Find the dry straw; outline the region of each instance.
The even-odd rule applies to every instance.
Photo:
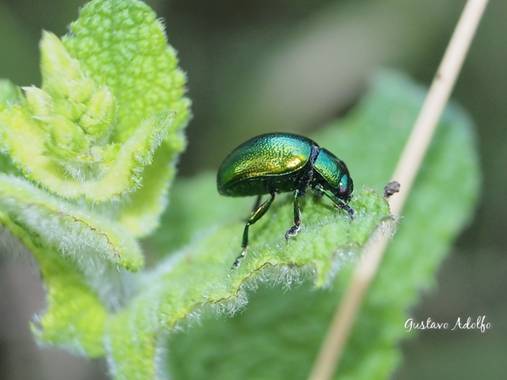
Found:
[[[488,0],[468,0],[456,27],[412,131],[399,160],[392,178],[401,184],[401,190],[399,194],[393,196],[391,203],[391,210],[394,217],[399,217],[430,143],[438,122],[448,100]],[[370,239],[354,272],[352,278],[341,302],[337,308],[331,324],[308,380],[327,380],[332,378],[338,366],[345,345],[352,328],[361,304],[368,288],[378,269],[389,240],[389,235],[381,232],[379,228]]]

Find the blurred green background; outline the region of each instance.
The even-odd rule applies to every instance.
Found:
[[[170,42],[179,52],[182,67],[188,74],[194,117],[188,129],[189,147],[180,160],[180,175],[189,176],[204,169],[216,169],[224,153],[254,134],[277,130],[307,133],[324,125],[347,112],[362,94],[371,76],[382,66],[404,71],[422,83],[429,85],[465,0],[388,0],[384,1],[320,0],[261,0],[254,2],[178,0],[170,1],[147,1],[165,21]],[[462,235],[439,273],[438,287],[411,313],[418,319],[453,321],[459,316],[485,315],[494,326],[488,333],[447,331],[421,332],[417,338],[403,343],[404,365],[394,374],[393,379],[501,379],[507,371],[507,284],[506,229],[507,95],[507,1],[492,1],[487,10],[453,96],[468,110],[476,124],[483,177],[482,194],[473,223]],[[28,321],[45,303],[36,267],[28,259],[0,257],[0,380],[31,379],[106,379],[105,363],[85,360],[57,350],[37,348],[28,329]],[[0,0],[0,77],[10,78],[19,85],[39,84],[38,43],[42,28],[64,35],[67,23],[77,18],[77,9],[86,1],[70,0]]]

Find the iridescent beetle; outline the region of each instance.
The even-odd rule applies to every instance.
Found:
[[[242,251],[233,263],[233,267],[237,267],[247,251],[249,227],[260,219],[267,211],[273,202],[277,193],[294,192],[294,225],[287,230],[285,236],[286,240],[294,236],[299,232],[301,224],[300,198],[304,195],[307,189],[311,188],[319,194],[328,197],[338,207],[345,210],[352,219],[355,211],[348,205],[353,189],[353,182],[346,165],[332,153],[325,149],[320,147],[312,140],[302,136],[286,133],[270,133],[254,137],[237,147],[224,159],[217,173],[217,187],[219,194],[236,197],[245,196],[257,196],[252,212],[244,228],[242,242]],[[261,202],[264,194],[270,194],[269,200]]]

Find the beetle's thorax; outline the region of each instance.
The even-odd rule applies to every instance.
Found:
[[[349,172],[344,162],[339,159],[325,148],[320,148],[318,156],[314,164],[314,168],[315,174],[312,183],[313,187],[320,186],[325,189],[330,191],[340,198],[345,196],[341,191],[340,183],[345,177],[349,179]],[[345,195],[349,197],[349,194]]]

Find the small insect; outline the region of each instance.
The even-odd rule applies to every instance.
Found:
[[[249,227],[258,221],[267,211],[275,199],[275,194],[287,192],[293,192],[294,204],[294,223],[285,234],[286,239],[296,236],[301,226],[300,198],[304,196],[306,191],[310,188],[319,196],[323,195],[330,199],[338,208],[345,210],[352,220],[355,211],[348,205],[353,189],[353,182],[346,165],[332,153],[325,149],[320,147],[312,140],[295,134],[283,133],[270,133],[254,137],[235,148],[223,161],[217,173],[217,187],[219,194],[236,197],[247,196],[257,196],[250,216],[244,228],[240,255],[235,260],[232,267],[238,267],[242,258],[246,256],[248,244]],[[262,202],[262,198],[264,194],[269,194],[270,198]]]
[[[399,182],[396,181],[392,181],[385,185],[384,190],[384,196],[386,199],[399,192],[401,186]]]

